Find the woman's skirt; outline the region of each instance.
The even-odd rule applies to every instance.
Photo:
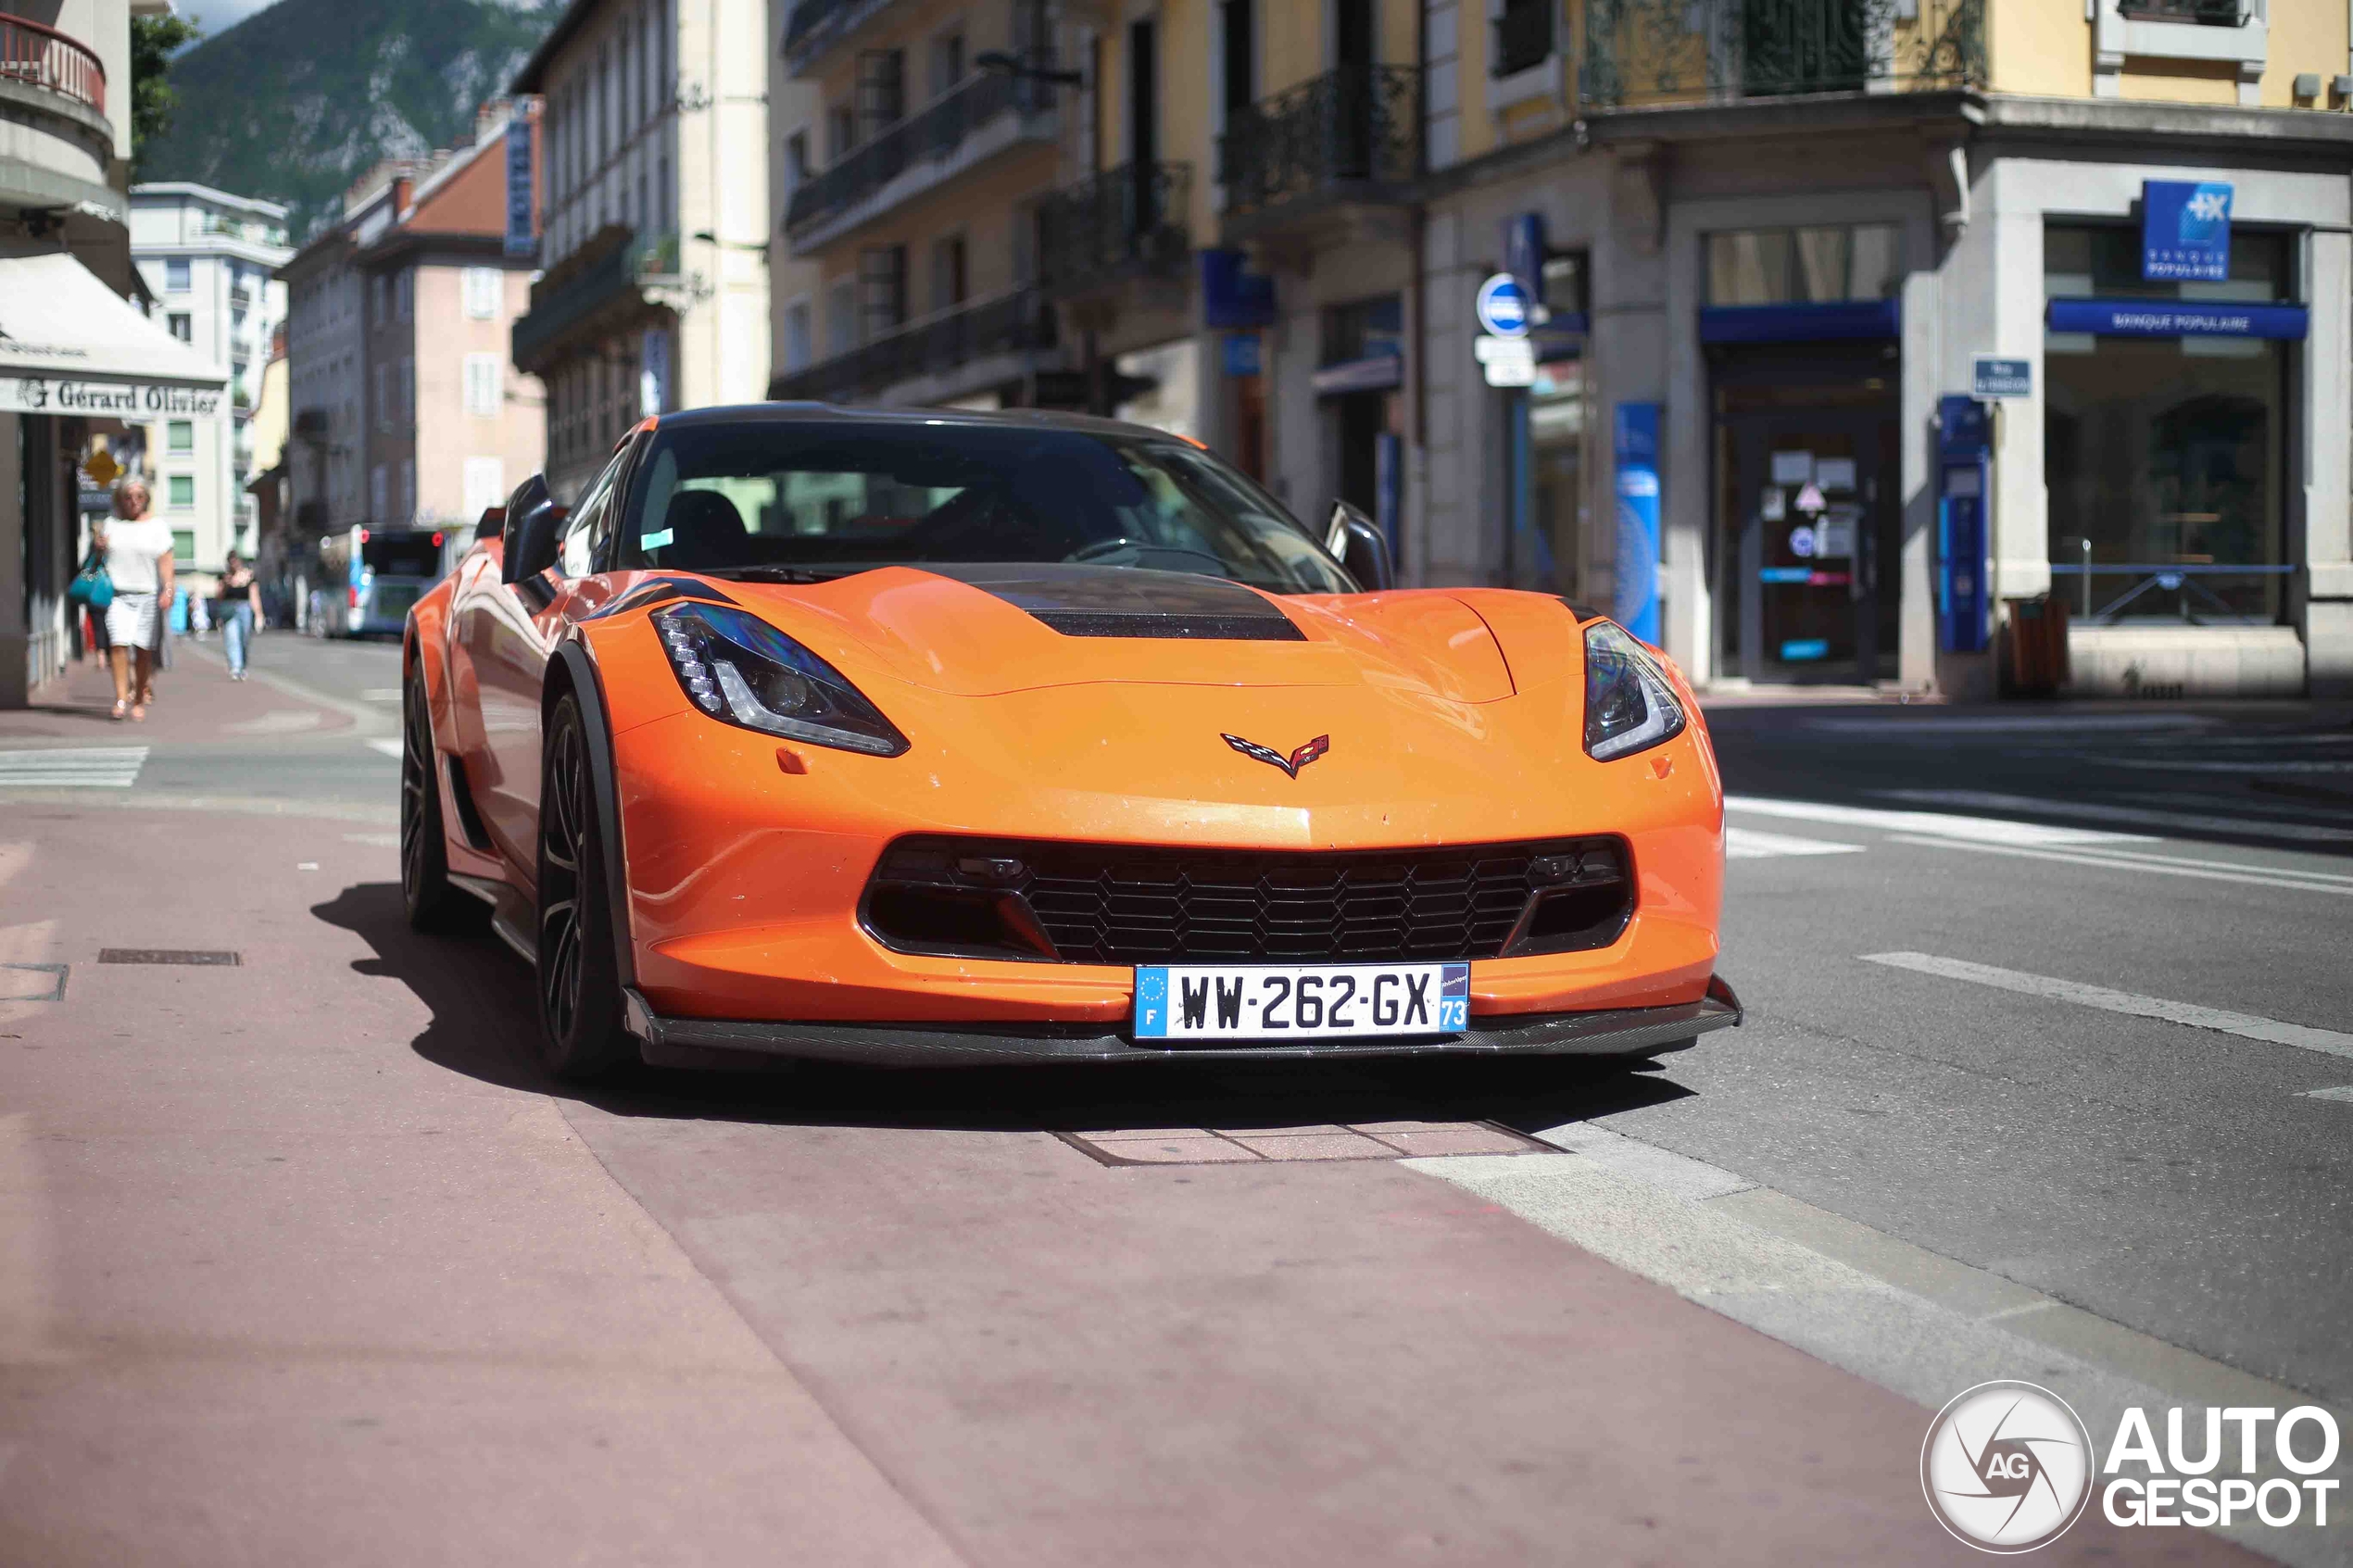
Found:
[[[113,646],[154,649],[157,645],[158,619],[158,596],[152,593],[130,593],[118,590],[107,607],[105,618],[107,641]]]

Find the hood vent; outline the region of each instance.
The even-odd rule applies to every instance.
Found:
[[[959,565],[925,563],[921,570],[971,585],[1016,606],[1058,633],[1072,637],[1305,642],[1302,630],[1265,596],[1228,580],[1139,568],[1063,564]]]

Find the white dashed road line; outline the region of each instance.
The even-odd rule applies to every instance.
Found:
[[[2148,835],[2053,826],[2002,819],[1912,810],[1897,810],[1742,796],[1727,796],[1725,804],[1730,811],[1790,820],[1925,834],[1971,843],[1994,843],[2040,847],[2122,844],[2153,842]]]
[[[1726,857],[1731,859],[1833,855],[1864,852],[1865,846],[1847,843],[1791,836],[1738,827],[1727,827],[1726,832]]]
[[[2145,1017],[2257,1040],[2353,1059],[2353,1034],[2267,1019],[1930,954],[1900,951],[1861,955],[1862,960],[2081,1005],[2126,1015]]]
[[[399,739],[383,738],[372,738],[364,743],[371,748],[384,756],[397,759],[403,756],[403,744]]]
[[[1894,834],[1894,842],[1943,849],[1964,849],[2109,869],[2236,883],[2264,887],[2353,897],[2353,880],[2333,875],[2231,862],[2212,862],[2115,850],[2089,849],[2078,853],[1989,844],[1975,844],[1908,834]]]
[[[2353,1085],[2345,1085],[2303,1092],[2298,1098],[2312,1098],[2318,1099],[2349,1102],[2353,1102]]]
[[[150,749],[143,746],[31,749],[0,751],[0,788],[52,788],[79,786],[127,788],[134,784]]]
[[[1927,805],[2026,812],[2136,826],[2310,843],[2353,844],[2353,830],[2291,822],[2257,820],[2247,816],[2226,817],[2171,810],[2055,800],[1999,793],[1964,790],[1905,790],[1873,792],[1885,797]]]

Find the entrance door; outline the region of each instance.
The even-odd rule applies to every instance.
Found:
[[[1719,493],[1717,573],[1724,621],[1724,663],[1750,680],[1866,684],[1895,674],[1900,599],[1901,511],[1898,431],[1892,374],[1811,386],[1743,376],[1718,383],[1717,424]]]

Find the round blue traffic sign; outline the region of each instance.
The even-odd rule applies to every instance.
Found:
[[[1481,285],[1477,295],[1476,311],[1479,323],[1490,335],[1512,338],[1524,337],[1529,330],[1529,302],[1526,291],[1516,277],[1507,273],[1497,273],[1488,278]]]

